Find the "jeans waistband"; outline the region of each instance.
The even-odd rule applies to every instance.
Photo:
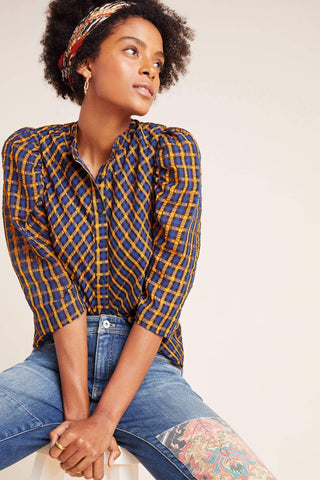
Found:
[[[87,324],[88,334],[97,333],[111,333],[115,334],[120,333],[124,334],[124,333],[128,334],[130,330],[132,325],[126,317],[119,316],[110,314],[103,314],[99,315],[87,315]]]
[[[126,317],[109,314],[101,314],[99,315],[87,315],[87,331],[88,335],[96,334],[95,335],[101,334],[128,335],[132,326],[132,322],[131,324]],[[171,364],[171,360],[159,352],[155,355],[157,359],[165,363]],[[54,342],[53,335],[42,344],[53,344]],[[176,366],[181,370],[183,368]]]

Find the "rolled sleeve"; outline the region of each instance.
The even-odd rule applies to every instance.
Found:
[[[34,345],[38,347],[44,337],[74,320],[84,312],[85,306],[75,285],[56,254],[51,240],[50,229],[42,198],[42,192],[43,188],[41,178],[42,164],[37,135],[34,129],[26,127],[17,131],[7,139],[2,149],[3,167],[3,198],[2,211],[4,227],[9,255],[14,269],[17,275],[27,301],[34,315],[35,331]]]
[[[155,166],[154,197],[154,220],[152,228],[153,240],[153,252],[148,267],[143,290],[137,308],[135,322],[155,333],[169,339],[176,329],[183,305],[193,284],[200,247],[201,221],[201,171],[200,152],[197,144],[190,133],[182,129],[172,128],[160,134]]]

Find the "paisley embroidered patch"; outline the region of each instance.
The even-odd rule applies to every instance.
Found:
[[[239,436],[233,431],[231,427],[218,417],[203,417],[184,422],[160,434],[156,437],[162,444],[172,452],[174,456],[182,462],[197,480],[276,480],[270,471],[265,467],[261,461]]]

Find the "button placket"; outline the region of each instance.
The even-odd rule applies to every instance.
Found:
[[[108,223],[106,209],[106,205],[103,191],[101,191],[98,185],[94,185],[94,193],[93,206],[95,214],[96,256],[96,293],[99,310],[107,308],[108,304],[108,258],[107,245]]]

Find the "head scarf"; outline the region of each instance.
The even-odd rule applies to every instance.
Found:
[[[72,61],[84,41],[91,32],[105,20],[121,9],[129,5],[129,3],[122,1],[113,1],[115,2],[110,2],[101,7],[98,7],[91,11],[76,27],[70,39],[66,49],[61,56],[58,62],[58,65],[62,75],[63,81],[68,82],[72,89],[71,74],[71,67]]]

